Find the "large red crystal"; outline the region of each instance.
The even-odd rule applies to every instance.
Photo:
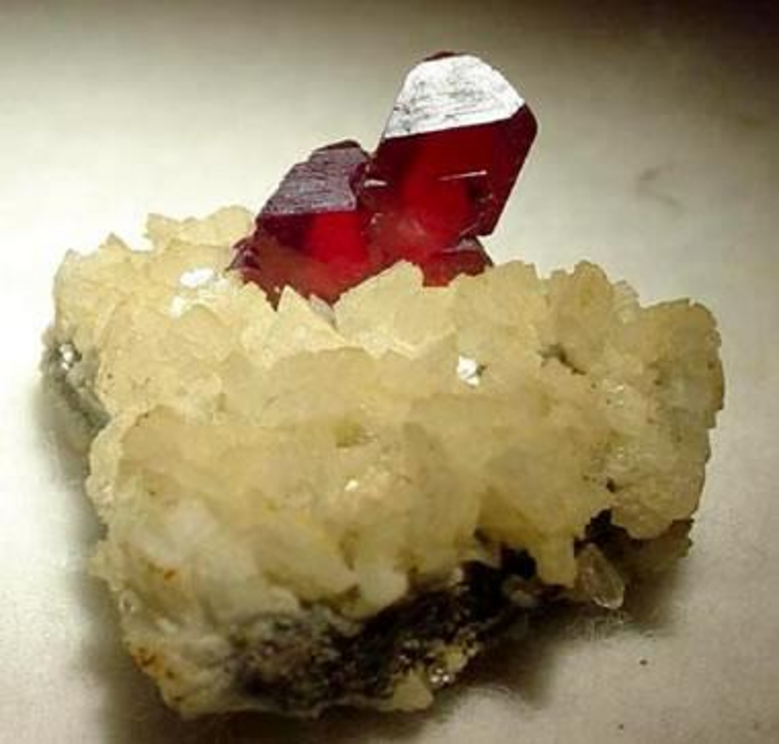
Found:
[[[475,56],[443,54],[422,62],[409,73],[392,111],[377,151],[370,157],[353,141],[342,142],[315,150],[306,162],[295,165],[257,217],[255,234],[240,243],[233,267],[241,270],[245,279],[259,283],[274,301],[284,286],[291,286],[304,295],[314,294],[332,303],[345,290],[401,259],[420,265],[428,285],[445,284],[460,273],[477,274],[492,263],[476,237],[493,231],[535,136],[537,123],[527,105],[501,74]]]

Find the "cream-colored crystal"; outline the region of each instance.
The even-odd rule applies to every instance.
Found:
[[[321,602],[355,618],[372,614],[406,594],[411,586],[436,581],[479,552],[479,538],[525,550],[536,560],[541,581],[573,587],[578,576],[574,547],[594,515],[611,509],[614,521],[636,538],[654,538],[696,509],[709,453],[708,432],[723,397],[718,338],[711,315],[702,306],[680,301],[642,308],[625,284],[611,284],[599,267],[585,263],[542,280],[530,265],[514,262],[439,288],[424,288],[418,269],[404,263],[346,293],[331,312],[287,289],[275,311],[258,288],[225,271],[233,243],[252,229],[250,213],[228,208],[203,221],[150,218],[151,251],[132,251],[114,236],[88,257],[69,253],[57,277],[54,343],[70,343],[95,366],[94,392],[110,418],[91,446],[88,489],[108,527],[95,564],[119,597],[128,642],[156,659],[152,670],[169,702],[189,714],[213,708],[214,697],[226,693],[224,628],[247,627],[265,612],[295,613],[301,603]],[[402,707],[416,706],[410,676]]]

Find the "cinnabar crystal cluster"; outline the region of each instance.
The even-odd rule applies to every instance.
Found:
[[[444,285],[459,274],[478,274],[492,262],[477,237],[490,234],[495,227],[538,129],[535,118],[522,98],[500,73],[475,56],[444,53],[423,61],[407,75],[375,153],[368,155],[356,141],[344,141],[320,148],[290,170],[257,217],[255,233],[237,244],[232,268],[240,270],[245,280],[258,283],[275,302],[286,285],[306,296],[315,295],[331,303],[343,292],[402,259],[420,266],[428,285]]]

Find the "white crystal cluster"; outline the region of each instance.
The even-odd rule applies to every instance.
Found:
[[[466,560],[492,560],[498,544],[528,551],[543,582],[571,587],[578,581],[575,545],[593,517],[605,511],[634,538],[654,538],[693,513],[698,503],[709,453],[708,431],[721,404],[722,382],[715,325],[707,309],[684,300],[642,308],[627,284],[612,284],[598,267],[585,263],[542,280],[532,266],[515,261],[442,288],[424,288],[419,270],[404,263],[346,293],[333,308],[285,290],[275,311],[260,289],[227,272],[232,244],[251,230],[251,214],[232,207],[201,221],[149,220],[150,251],[132,251],[114,236],[88,257],[69,253],[57,277],[53,344],[71,344],[94,372],[92,390],[109,418],[91,445],[88,491],[108,529],[94,564],[116,593],[126,636],[138,663],[157,679],[168,702],[189,714],[229,706],[231,644],[228,629],[249,628],[270,613],[299,613],[317,602],[353,618],[368,617],[418,588],[443,580]]]

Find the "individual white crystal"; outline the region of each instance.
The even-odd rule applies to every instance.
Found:
[[[480,379],[481,372],[480,365],[475,360],[459,355],[457,365],[457,375],[466,384],[474,387],[478,386]]]
[[[181,276],[179,280],[182,286],[192,289],[202,286],[206,284],[215,277],[215,270],[211,267],[202,267],[185,271]]]
[[[622,606],[625,589],[625,582],[618,571],[595,545],[586,545],[577,556],[577,585],[590,600],[601,607],[614,610]]]

